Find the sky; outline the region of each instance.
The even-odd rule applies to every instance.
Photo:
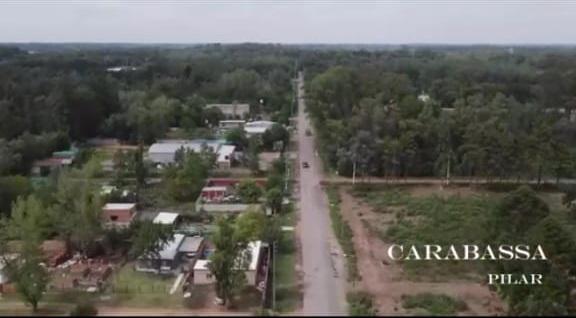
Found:
[[[88,42],[173,43],[229,43],[252,42],[275,43],[362,43],[389,44],[432,43],[460,44],[576,44],[576,0],[346,0],[0,0],[0,42]]]

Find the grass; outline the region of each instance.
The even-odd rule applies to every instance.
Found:
[[[183,301],[180,288],[171,296],[169,292],[176,278],[175,276],[167,276],[157,275],[150,273],[143,273],[135,271],[133,264],[127,264],[117,273],[112,278],[112,284],[111,288],[113,302],[117,305],[147,307],[168,307],[173,308],[178,307],[182,307]]]
[[[348,273],[347,277],[349,281],[356,281],[360,279],[360,276],[357,267],[356,255],[352,239],[353,233],[348,223],[343,218],[340,209],[340,198],[337,187],[331,186],[326,188],[326,192],[330,203],[330,214],[333,230],[343,251],[347,256],[347,260],[346,264]]]
[[[300,290],[298,284],[298,279],[295,266],[297,260],[296,255],[295,241],[294,232],[283,232],[282,239],[277,250],[275,266],[275,276],[276,280],[275,284],[276,296],[275,309],[277,312],[286,313],[296,310],[300,301]],[[280,215],[280,222],[282,226],[294,226],[295,223],[293,209],[291,204],[286,211]]]
[[[484,225],[498,202],[493,196],[484,195],[470,196],[453,196],[446,198],[434,195],[425,197],[412,197],[406,189],[392,188],[387,188],[383,190],[365,191],[359,194],[357,189],[355,195],[361,197],[377,211],[385,211],[395,214],[394,222],[385,230],[371,226],[370,229],[380,235],[382,240],[406,246],[413,245],[436,244],[444,246],[470,244],[481,244],[488,239]],[[438,261],[403,261],[405,273],[410,279],[417,280],[425,279],[435,281],[440,281],[447,277],[453,277],[476,279],[486,270],[486,264],[479,262]]]
[[[373,296],[365,292],[349,292],[347,295],[347,301],[349,305],[349,314],[352,316],[377,316],[377,310],[374,306]]]
[[[422,293],[414,295],[403,296],[402,306],[406,309],[410,309],[423,313],[421,314],[436,315],[453,315],[462,311],[467,310],[467,306],[465,302],[453,298],[443,294]]]

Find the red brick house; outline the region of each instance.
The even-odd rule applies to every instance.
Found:
[[[134,219],[137,213],[136,209],[136,205],[133,203],[109,203],[104,206],[102,214],[103,220],[106,226],[119,227],[128,227]]]

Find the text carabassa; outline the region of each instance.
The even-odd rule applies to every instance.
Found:
[[[389,247],[387,251],[388,257],[393,260],[489,260],[548,260],[540,244],[534,247],[527,245],[504,245],[492,246],[488,245],[484,246],[469,244],[471,245],[451,245],[447,246],[435,245],[411,245],[407,246],[394,244]]]

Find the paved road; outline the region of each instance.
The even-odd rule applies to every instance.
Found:
[[[299,176],[300,196],[299,207],[300,215],[299,232],[301,236],[302,256],[302,268],[304,275],[304,292],[303,315],[345,315],[347,311],[347,304],[345,298],[345,291],[346,283],[342,253],[332,232],[327,199],[320,185],[320,181],[323,179],[321,163],[315,154],[314,137],[306,136],[305,131],[312,128],[304,111],[305,105],[303,83],[303,78],[301,74],[298,83],[298,104],[299,112],[298,116],[299,166]],[[303,168],[301,163],[305,161],[310,164],[310,168]]]

